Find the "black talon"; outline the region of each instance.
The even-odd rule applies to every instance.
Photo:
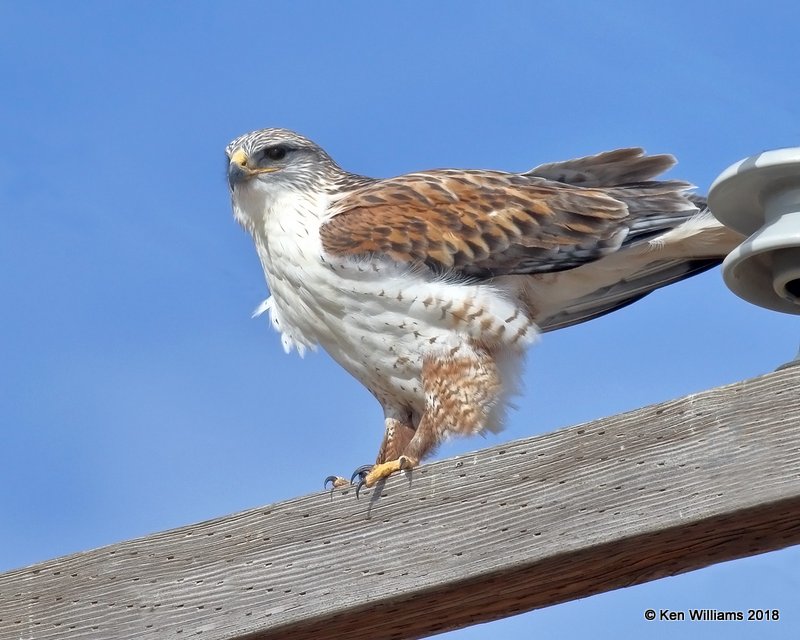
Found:
[[[335,488],[335,482],[338,478],[337,476],[331,475],[325,478],[324,485],[323,484],[324,489],[327,489],[327,483],[330,482],[332,483],[332,492]]]
[[[361,488],[365,486],[365,480],[362,476],[362,478],[359,482],[356,487],[355,493],[357,500],[359,497],[359,495]]]
[[[359,485],[363,484],[365,478],[368,473],[372,469],[373,465],[362,465],[355,470],[351,476],[350,481],[352,485],[356,477],[360,477],[360,481]]]

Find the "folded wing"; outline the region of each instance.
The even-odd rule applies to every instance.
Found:
[[[377,257],[474,280],[514,276],[530,276],[526,283],[531,312],[544,331],[576,324],[627,305],[655,289],[715,266],[734,245],[735,236],[725,231],[707,215],[699,215],[705,201],[687,193],[692,186],[682,181],[652,179],[675,163],[671,155],[646,156],[640,148],[618,150],[578,159],[542,165],[522,174],[487,171],[438,170],[404,175],[367,184],[338,201],[320,232],[324,251],[339,257]]]

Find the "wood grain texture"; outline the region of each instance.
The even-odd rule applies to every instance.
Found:
[[[201,637],[209,639],[334,638],[414,638],[800,543],[800,365],[748,381],[422,467],[410,477],[398,476],[356,501],[352,491],[315,494],[16,570],[0,576],[0,639]]]

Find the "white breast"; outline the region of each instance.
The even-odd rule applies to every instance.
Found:
[[[499,343],[519,351],[535,339],[537,330],[517,305],[515,292],[489,285],[467,284],[441,279],[435,280],[427,273],[413,271],[385,260],[335,260],[325,256],[320,243],[318,231],[328,204],[324,196],[313,197],[289,195],[278,199],[261,198],[239,199],[237,217],[246,216],[244,224],[252,233],[272,296],[257,311],[268,311],[274,327],[281,333],[284,349],[288,352],[295,347],[302,356],[306,349],[321,344],[336,361],[364,384],[383,402],[391,398],[416,406],[423,402],[420,384],[421,363],[424,354],[455,349],[468,338]],[[247,214],[260,206],[263,213],[260,220]]]

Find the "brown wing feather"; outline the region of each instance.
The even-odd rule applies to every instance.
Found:
[[[617,249],[634,222],[625,201],[601,189],[577,187],[527,175],[487,171],[438,170],[382,180],[353,192],[335,205],[335,215],[320,228],[323,247],[330,254],[341,256],[384,255],[400,263],[422,263],[436,269],[451,270],[477,276],[554,271],[571,268]]]
[[[672,167],[677,160],[670,154],[646,155],[643,148],[636,148],[626,148],[603,152],[595,155],[539,165],[524,174],[584,187],[608,187],[648,181]]]

